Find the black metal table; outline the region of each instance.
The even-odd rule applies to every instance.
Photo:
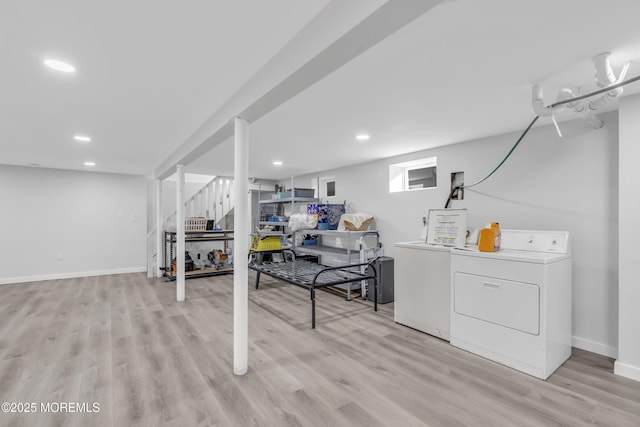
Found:
[[[371,262],[333,267],[326,266],[302,259],[296,259],[294,251],[286,250],[294,254],[291,260],[286,260],[282,262],[250,262],[248,267],[257,272],[255,286],[258,290],[260,277],[263,273],[269,276],[279,279],[310,291],[310,297],[312,305],[312,328],[315,328],[315,290],[324,287],[356,282],[364,280],[373,279],[374,287],[374,310],[377,311],[377,289],[378,283],[377,272]],[[363,273],[355,270],[364,266],[369,267],[373,274]]]

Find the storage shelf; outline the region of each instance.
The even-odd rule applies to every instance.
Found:
[[[258,234],[264,236],[290,234],[289,229],[289,216],[298,211],[303,204],[314,203],[318,203],[319,199],[313,196],[317,190],[296,188],[294,182],[294,178],[291,177],[290,189],[286,197],[264,199],[258,193],[259,214],[259,218],[255,217],[254,224],[261,226],[270,226],[278,230],[278,234],[268,234],[260,232]],[[277,218],[286,218],[286,220],[274,221]],[[310,195],[313,197],[301,197]],[[281,192],[279,195],[284,196]]]
[[[217,230],[195,230],[185,231],[185,234],[218,234],[233,233],[234,230],[230,229],[221,229]],[[171,231],[166,232],[175,234],[177,232]]]
[[[216,275],[233,273],[233,267],[229,266],[227,267],[223,267],[219,269],[212,268],[208,268],[189,271],[185,271],[185,277],[188,278],[206,277]],[[165,273],[165,277],[166,277],[170,280],[175,280],[176,276],[171,273]]]
[[[324,230],[316,229],[304,229],[296,231],[297,233],[314,235],[326,235],[338,237],[343,237],[354,236],[359,237],[363,235],[368,234],[376,235],[378,234],[377,230],[353,231]]]
[[[302,245],[296,246],[296,251],[320,256],[325,255],[340,256],[347,259],[350,263],[353,260],[359,260],[361,252],[366,258],[370,251],[378,251],[379,239],[378,230],[352,231],[324,230],[306,229],[296,231],[296,233],[303,235],[310,235],[319,236],[318,245]],[[376,244],[376,248],[369,248],[361,247],[356,249],[352,245],[366,236],[375,236]],[[340,238],[343,243],[344,247],[339,247],[328,245],[322,243],[322,236],[326,236],[329,238]]]
[[[273,231],[258,231],[251,234],[257,234],[261,236],[281,236],[283,235],[283,231],[275,231],[271,230]]]
[[[316,202],[316,204],[318,200],[319,199],[315,198],[293,197],[295,198],[288,197],[290,198],[271,199],[261,200],[260,199],[259,203],[262,204],[285,203],[298,202]]]
[[[320,255],[329,253],[333,255],[338,255],[349,256],[349,251],[345,248],[341,248],[329,246],[321,245],[304,245],[296,247],[296,252],[312,254],[316,255]],[[359,251],[353,249],[351,255],[359,255]]]
[[[226,241],[233,240],[233,236],[213,236],[205,237],[207,236],[203,236],[201,237],[185,237],[185,241],[187,242],[208,241]],[[176,243],[176,238],[174,237],[169,237],[165,240]]]
[[[234,231],[226,229],[224,230],[209,230],[185,231],[185,250],[187,243],[208,242],[219,242],[223,247],[225,253],[228,247],[228,243],[234,240]],[[164,277],[172,281],[177,279],[172,269],[177,243],[177,232],[173,231],[165,231],[164,256],[164,269],[165,267]],[[225,266],[218,269],[212,267],[189,271],[185,271],[185,278],[194,278],[233,273],[233,266]]]

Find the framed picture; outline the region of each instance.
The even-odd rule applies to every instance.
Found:
[[[464,247],[467,229],[467,209],[430,209],[428,217],[426,243],[435,245],[457,247]]]

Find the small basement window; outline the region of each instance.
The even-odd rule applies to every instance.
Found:
[[[435,188],[437,183],[436,179],[437,175],[436,173],[437,157],[432,157],[394,164],[389,165],[389,192],[398,192],[422,189],[431,188]]]

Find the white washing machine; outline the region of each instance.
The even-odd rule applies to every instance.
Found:
[[[404,242],[396,243],[394,249],[395,266],[394,271],[394,321],[445,340],[449,340],[450,306],[449,300],[450,296],[450,247],[439,246],[428,244],[423,241],[416,242]]]
[[[451,253],[451,302],[450,306],[451,334],[450,341],[452,345],[542,379],[546,379],[571,356],[571,333],[572,301],[571,281],[572,268],[568,232],[557,232],[522,230],[502,230],[502,249],[497,252],[480,252],[474,249],[453,249]]]

